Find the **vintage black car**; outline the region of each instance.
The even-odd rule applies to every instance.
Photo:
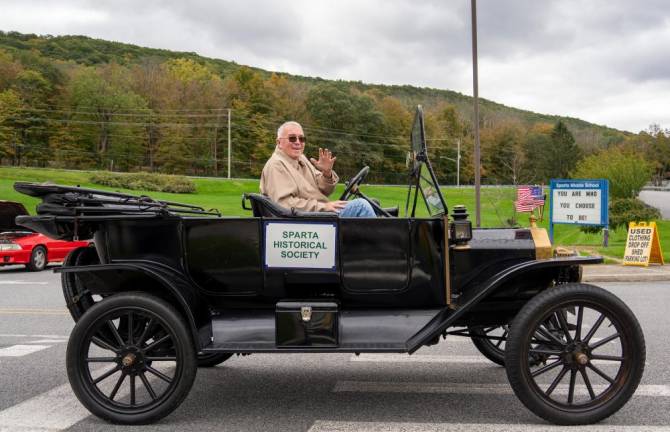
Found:
[[[465,207],[455,206],[450,217],[428,157],[421,108],[417,109],[408,152],[409,184],[404,218],[394,209],[384,209],[360,190],[369,168],[363,168],[349,183],[341,199],[357,196],[370,200],[380,217],[350,219],[327,213],[307,213],[281,207],[260,194],[248,193],[242,204],[254,213],[249,217],[227,217],[196,207],[138,196],[46,184],[16,183],[16,190],[42,199],[35,216],[18,217],[17,223],[53,237],[65,239],[92,238],[95,246],[74,251],[60,270],[65,301],[76,323],[69,339],[66,364],[70,383],[79,400],[94,414],[113,423],[139,424],[156,421],[170,413],[187,397],[198,368],[215,365],[236,354],[267,353],[412,353],[451,334],[470,337],[482,353],[505,368],[512,388],[521,401],[538,416],[556,424],[590,424],[614,414],[631,398],[641,379],[645,362],[645,344],[641,328],[628,306],[605,289],[580,283],[580,265],[601,263],[601,257],[555,257],[545,230],[537,228],[472,229]],[[426,206],[430,217],[415,217],[418,206]]]

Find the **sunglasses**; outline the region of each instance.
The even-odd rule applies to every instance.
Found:
[[[306,137],[303,135],[298,136],[296,135],[289,135],[288,138],[289,142],[294,143],[298,141],[299,139],[300,143],[306,143]]]

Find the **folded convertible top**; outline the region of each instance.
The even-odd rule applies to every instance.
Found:
[[[184,215],[188,214],[201,215],[221,215],[217,210],[206,210],[202,207],[167,201],[156,200],[148,196],[140,195],[140,196],[94,189],[43,183],[16,182],[13,187],[17,192],[42,199],[42,203],[38,204],[36,210],[38,215],[70,216],[137,215]]]

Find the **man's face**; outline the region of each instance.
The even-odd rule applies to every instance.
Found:
[[[304,134],[302,129],[300,126],[292,125],[288,125],[283,128],[281,136],[277,140],[278,148],[288,156],[293,159],[298,160],[304,151],[305,143]]]

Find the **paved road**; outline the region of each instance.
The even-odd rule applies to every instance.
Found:
[[[482,358],[467,339],[450,338],[446,342],[421,350],[411,357],[394,355],[257,355],[233,358],[219,367],[199,370],[193,390],[179,409],[157,424],[143,427],[141,431],[258,431],[279,430],[302,431],[526,431],[565,429],[547,425],[532,414],[511,393],[504,370]],[[61,299],[59,278],[50,272],[34,273],[3,269],[0,277],[0,431],[42,430],[97,431],[139,430],[107,424],[88,414],[73,396],[67,383],[64,364],[66,338],[73,325]],[[614,283],[600,284],[623,298],[636,313],[643,327],[647,342],[647,368],[638,394],[616,415],[589,430],[594,431],[670,431],[670,370],[667,366],[670,355],[670,340],[667,336],[670,320],[666,305],[670,303],[670,282],[649,283]]]
[[[642,201],[659,209],[661,212],[663,219],[670,219],[670,191],[640,191],[639,197]]]

